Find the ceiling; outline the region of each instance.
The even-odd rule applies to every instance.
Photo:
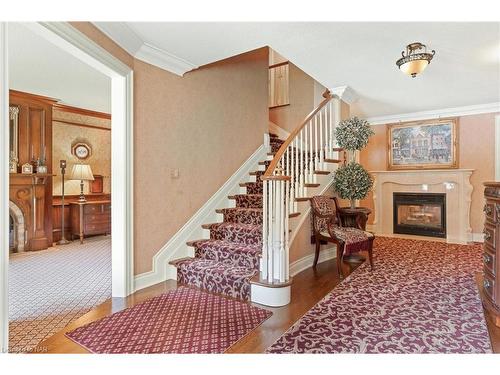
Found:
[[[370,22],[236,23],[129,22],[124,23],[96,22],[95,25],[133,55],[140,59],[181,75],[197,67],[257,48],[268,45],[327,87],[349,86],[355,93],[358,100],[351,106],[353,114],[369,118],[448,108],[495,103],[500,102],[500,23],[424,23]],[[405,46],[414,41],[421,42],[436,50],[435,58],[424,73],[413,79],[401,73],[395,64]]]
[[[101,112],[110,113],[111,109],[111,79],[57,47],[19,23],[9,23],[9,87],[12,89],[60,99],[61,103]]]

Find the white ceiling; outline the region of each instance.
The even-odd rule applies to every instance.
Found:
[[[12,89],[60,99],[62,103],[91,110],[110,113],[111,109],[111,80],[106,76],[62,50],[28,29],[19,23],[9,23],[9,87]]]
[[[119,23],[97,22],[96,26],[136,57],[181,75],[196,67],[267,45],[286,57],[325,86],[331,88],[348,85],[360,98],[352,107],[353,114],[370,118],[374,117],[500,102],[500,23],[403,23],[389,22],[369,23],[349,22],[301,23],[157,23],[135,22]],[[433,61],[424,73],[413,79],[399,72],[395,64],[407,43],[419,41],[437,51]]]

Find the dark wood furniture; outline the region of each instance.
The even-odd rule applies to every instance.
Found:
[[[496,325],[500,327],[500,227],[500,182],[485,182],[485,187],[484,194],[486,202],[483,210],[485,215],[483,254],[483,305],[493,317]]]
[[[365,231],[366,229],[366,224],[368,220],[368,216],[372,213],[371,209],[363,207],[349,208],[351,207],[339,207],[340,218],[343,226],[348,227],[353,227],[358,228]]]
[[[373,245],[374,235],[365,231],[359,227],[347,227],[343,225],[343,221],[337,198],[324,196],[316,196],[311,198],[312,216],[312,224],[315,241],[315,255],[313,267],[316,267],[319,257],[321,243],[324,241],[336,244],[337,254],[337,267],[340,277],[344,277],[341,266],[344,259],[345,249],[346,245],[351,245],[363,242],[368,241],[368,245],[366,249],[368,253],[371,269],[373,269]]]
[[[101,201],[70,202],[71,232],[72,239],[76,236],[80,237],[80,242],[82,244],[85,236],[102,234],[106,235],[111,233],[111,200],[103,200]]]
[[[59,194],[58,196],[53,196],[53,207],[52,211],[53,231],[53,242],[56,242],[60,240],[62,236],[61,225],[61,216],[63,212],[62,205],[62,198]],[[79,195],[66,195],[64,204],[65,226],[65,238],[69,239],[72,238],[72,232],[70,212],[70,203],[78,201]],[[87,202],[90,201],[111,201],[111,194],[87,194],[86,197]]]
[[[9,178],[9,199],[15,203],[21,210],[23,214],[26,228],[26,242],[24,250],[40,250],[45,249],[52,245],[52,107],[57,101],[51,98],[10,90],[9,95],[9,106],[18,108],[19,112],[18,119],[18,132],[17,136],[18,148],[18,172],[21,172],[21,165],[44,157],[47,168],[47,173],[40,174],[24,175],[20,173],[10,173]]]
[[[52,179],[52,175],[44,174],[9,174],[9,200],[13,202],[19,208],[23,214],[25,231],[25,236],[24,251],[42,250],[48,248],[52,243],[52,224],[51,220],[47,220],[47,204],[46,200],[49,183]]]

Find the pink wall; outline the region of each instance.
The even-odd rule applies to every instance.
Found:
[[[483,229],[483,223],[484,219],[482,209],[484,204],[483,195],[483,182],[494,180],[494,162],[495,152],[494,135],[495,119],[496,113],[475,115],[459,117],[459,168],[474,169],[471,179],[473,187],[471,210],[471,225],[473,233],[481,233]],[[387,170],[387,125],[377,125],[373,127],[375,134],[371,139],[367,147],[360,152],[360,161],[367,170]],[[365,199],[360,204],[373,209],[373,200],[371,194]],[[374,215],[370,215],[369,223],[373,222]]]

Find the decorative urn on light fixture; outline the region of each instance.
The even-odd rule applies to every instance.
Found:
[[[415,42],[410,44],[406,46],[406,51],[402,51],[402,55],[403,57],[397,60],[396,64],[400,70],[406,74],[411,75],[414,79],[418,73],[423,72],[425,68],[429,65],[435,54],[435,51],[427,52],[427,46],[419,42]]]

